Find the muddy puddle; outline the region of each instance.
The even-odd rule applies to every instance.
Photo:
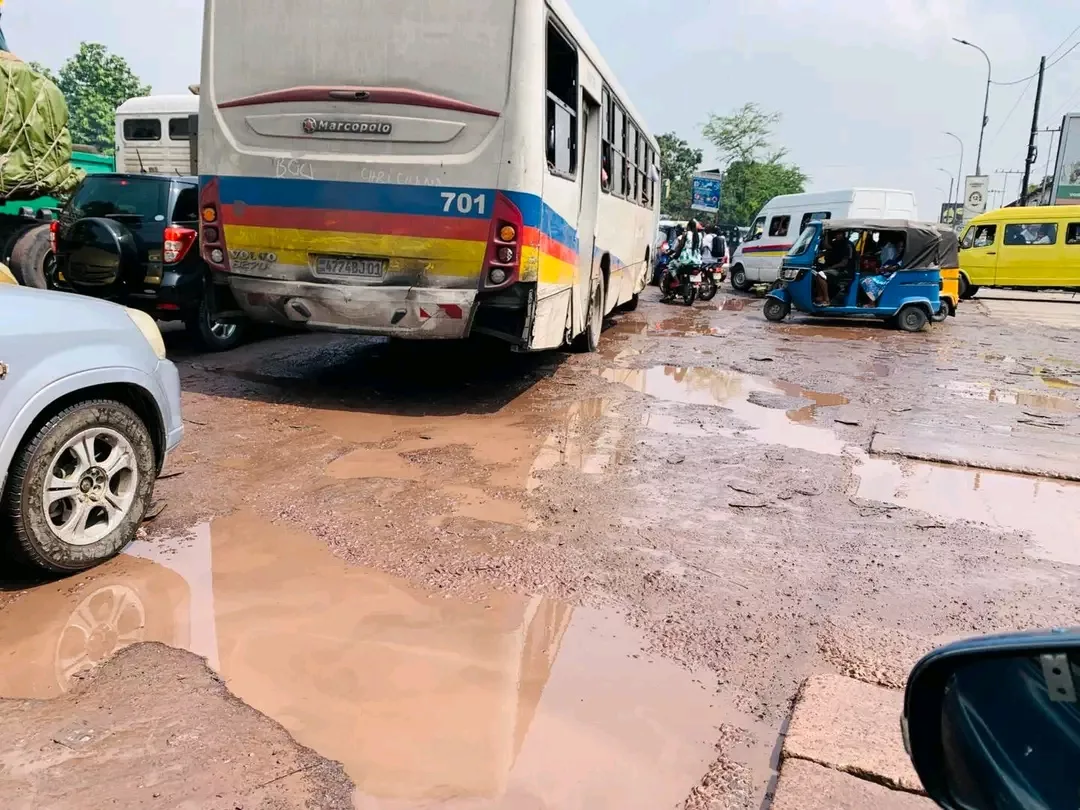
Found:
[[[154,640],[202,654],[241,699],[283,724],[299,742],[343,764],[357,787],[357,808],[656,808],[678,806],[712,761],[718,725],[733,719],[693,673],[642,652],[643,640],[613,613],[579,609],[547,599],[493,593],[477,603],[450,600],[391,577],[341,562],[315,539],[241,513],[200,526],[188,537],[156,544],[138,543],[129,553],[92,572],[22,594],[0,616],[0,695],[49,699],[69,690],[74,678],[131,643]]]
[[[537,524],[528,517],[526,494],[541,484],[543,473],[565,466],[587,475],[600,475],[622,461],[618,446],[623,435],[613,423],[611,405],[602,399],[588,399],[555,408],[529,402],[515,403],[492,415],[406,416],[344,411],[321,411],[312,413],[312,421],[325,431],[360,446],[329,463],[324,474],[335,481],[380,479],[436,493],[446,505],[446,511],[427,516],[427,524],[439,525],[452,518],[459,517],[532,529]]]
[[[941,386],[959,398],[1015,405],[1026,408],[1063,414],[1080,414],[1080,404],[1068,398],[1045,393],[996,387],[988,384],[959,381],[951,381]]]
[[[863,457],[854,470],[860,480],[857,497],[901,506],[924,512],[944,521],[963,520],[986,524],[998,529],[1022,531],[1029,534],[1031,545],[1027,552],[1038,558],[1080,566],[1080,484],[966,468],[907,461],[900,462]]]
[[[810,425],[819,408],[846,404],[847,400],[839,395],[814,392],[785,383],[778,383],[732,371],[706,368],[658,366],[646,369],[607,369],[600,373],[603,378],[660,400],[682,404],[723,407],[751,427],[741,433],[762,443],[779,445],[831,455],[840,455],[845,443],[830,430]],[[773,397],[809,399],[810,405],[785,411],[754,403],[755,394],[761,402]],[[657,421],[660,431],[698,435],[695,428],[660,417]],[[653,417],[649,415],[647,424],[651,425]]]

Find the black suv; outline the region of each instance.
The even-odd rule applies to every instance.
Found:
[[[198,179],[193,177],[141,174],[93,174],[86,177],[51,226],[56,260],[50,286],[114,301],[146,312],[159,320],[182,320],[206,350],[221,351],[233,348],[244,339],[247,326],[244,322],[220,322],[212,318],[208,298],[209,270],[201,258],[198,242]]]

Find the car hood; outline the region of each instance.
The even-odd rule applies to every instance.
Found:
[[[9,326],[19,323],[23,329],[16,330],[25,334],[37,332],[57,333],[127,329],[132,328],[132,324],[123,307],[112,303],[69,293],[49,291],[19,286],[0,285],[0,307]]]

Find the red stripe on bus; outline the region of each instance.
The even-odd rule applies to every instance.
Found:
[[[404,88],[384,87],[334,86],[300,86],[255,94],[218,103],[219,110],[280,103],[305,103],[347,101],[361,103],[403,105],[470,113],[499,118],[500,112],[437,94]]]
[[[231,225],[322,231],[331,231],[430,238],[439,238],[487,242],[491,224],[486,220],[469,218],[355,211],[344,211],[310,208],[292,208],[273,206],[255,206],[239,204],[222,205],[223,223]]]
[[[571,248],[542,233],[537,228],[525,227],[525,243],[536,246],[543,253],[570,264],[578,264],[578,253]]]

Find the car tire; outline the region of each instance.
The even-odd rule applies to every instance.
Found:
[[[593,283],[586,315],[587,321],[585,330],[573,341],[573,350],[579,353],[592,353],[598,350],[603,323],[605,291],[602,277],[598,273]]]
[[[228,351],[237,347],[246,339],[249,325],[245,322],[230,324],[223,324],[214,322],[211,317],[208,297],[204,296],[200,301],[196,314],[187,320],[186,327],[195,338],[202,350],[210,352],[221,352]]]
[[[735,265],[731,271],[731,287],[737,291],[744,292],[749,290],[752,285],[748,279],[743,265]]]
[[[49,280],[52,270],[50,264],[55,261],[52,249],[49,225],[42,225],[30,229],[17,240],[12,248],[10,269],[22,286],[46,289],[50,287]]]
[[[20,560],[50,572],[64,574],[85,570],[117,555],[133,539],[152,497],[157,468],[153,442],[147,425],[127,405],[111,400],[90,400],[70,406],[48,420],[18,451],[9,477],[3,507],[12,529],[9,550]],[[46,480],[55,482],[50,489],[51,505],[46,494]]]

